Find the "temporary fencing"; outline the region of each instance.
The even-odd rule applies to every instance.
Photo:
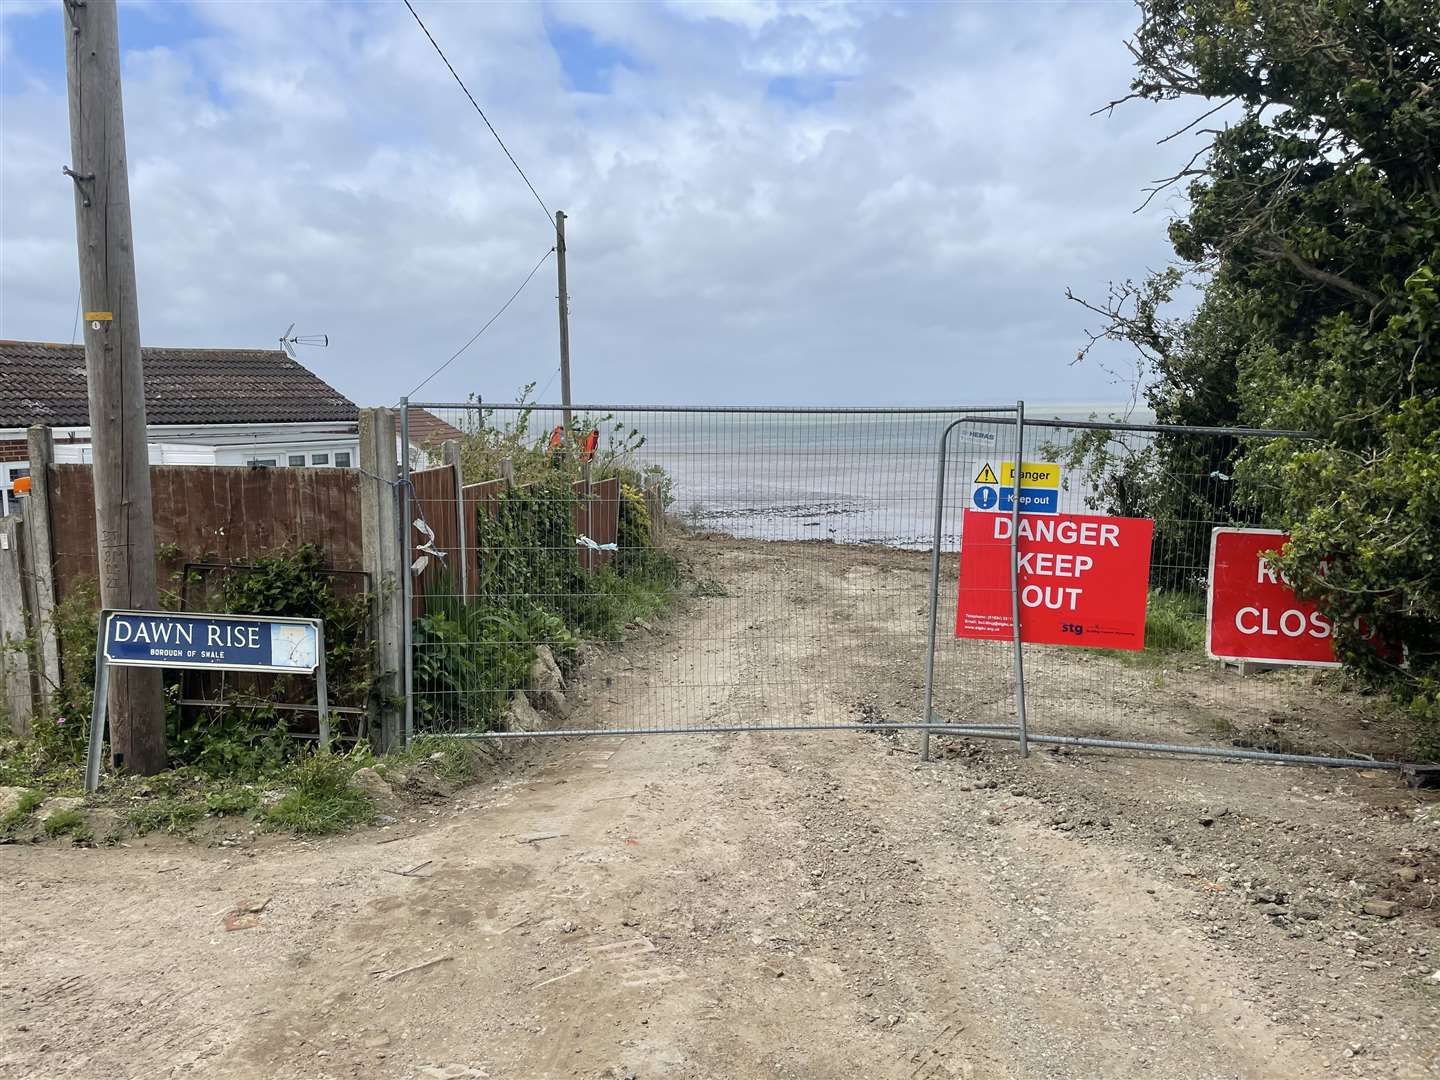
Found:
[[[1287,760],[1296,753],[1359,762],[1402,757],[1404,746],[1356,743],[1351,713],[1363,707],[1329,671],[1221,663],[1205,655],[1205,606],[1212,529],[1273,524],[1275,501],[1260,477],[1240,486],[1235,463],[1255,446],[1304,434],[1024,417],[1024,405],[913,409],[613,406],[550,405],[401,403],[408,605],[407,733],[481,736],[907,728],[938,732],[1051,743],[1110,744]],[[1093,552],[1044,543],[1088,521],[1113,522],[1118,540]],[[1125,603],[1066,623],[1066,605],[1087,589]],[[567,681],[579,661],[587,660],[581,703]]]

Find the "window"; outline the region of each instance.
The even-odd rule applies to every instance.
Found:
[[[277,458],[265,458],[263,459],[251,459],[247,461],[247,465],[251,467],[273,467],[277,465]]]
[[[306,463],[306,459],[304,454],[293,454],[288,456],[288,466],[293,467],[303,467]]]
[[[329,465],[330,455],[327,453],[317,453],[311,455],[311,464],[317,466]]]
[[[351,456],[350,452],[337,452],[335,455],[335,466],[343,468],[347,468],[351,467]]]

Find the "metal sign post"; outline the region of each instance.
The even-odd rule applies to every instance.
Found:
[[[154,667],[187,670],[222,670],[263,673],[314,674],[316,681],[320,747],[328,750],[330,734],[323,620],[245,615],[107,610],[101,612],[97,635],[95,687],[86,770],[86,792],[98,789],[106,718],[110,667]]]

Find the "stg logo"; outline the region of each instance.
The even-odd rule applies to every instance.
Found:
[[[1082,636],[1084,632],[1083,624],[1066,622],[1061,624],[1060,628],[1062,633],[1071,634],[1077,636]]]

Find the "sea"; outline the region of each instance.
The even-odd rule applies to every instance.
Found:
[[[617,413],[601,428],[607,439],[641,443],[621,456],[629,465],[662,469],[668,484],[669,510],[694,528],[745,538],[775,541],[816,541],[928,551],[935,535],[941,434],[958,419],[947,440],[940,536],[942,551],[959,548],[963,509],[993,496],[975,491],[991,473],[1000,480],[1004,462],[1014,461],[1015,427],[1012,414],[972,415],[939,410],[902,412],[774,411]],[[1027,406],[1027,420],[1129,420],[1136,423],[1154,422],[1151,413],[1114,403]],[[1027,463],[1058,461],[1080,429],[1027,426],[1023,459]],[[1091,493],[1080,470],[1064,469],[1057,501],[1062,512],[1092,513]]]

